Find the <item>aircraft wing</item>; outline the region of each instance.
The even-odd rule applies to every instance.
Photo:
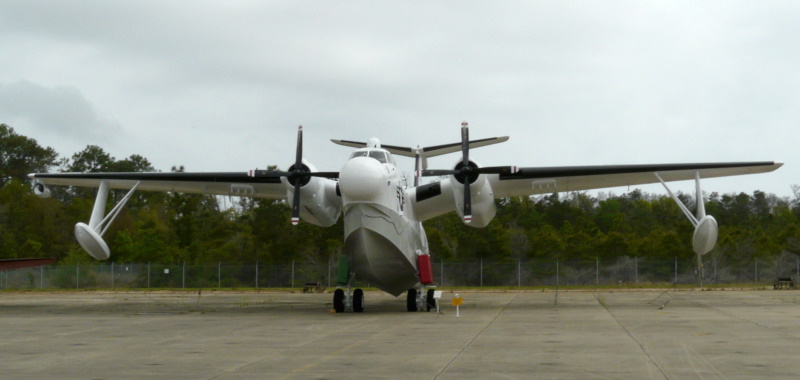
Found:
[[[659,183],[656,173],[666,182],[672,181],[691,180],[695,178],[695,172],[699,172],[701,179],[730,176],[771,172],[781,167],[784,163],[770,161],[758,162],[696,163],[627,165],[589,166],[539,167],[518,168],[516,173],[489,176],[496,198],[559,192],[564,192]]]
[[[163,172],[153,173],[131,172],[119,173],[39,173],[29,174],[29,178],[46,185],[59,185],[89,187],[99,187],[101,181],[106,181],[111,189],[130,189],[139,181],[138,190],[190,193],[201,194],[243,196],[258,198],[282,199],[287,197],[287,187],[281,183],[280,178],[270,177],[252,177],[246,172],[209,172],[203,173]]]
[[[729,163],[648,164],[644,165],[576,166],[554,167],[536,167],[518,168],[516,172],[509,170],[502,174],[485,174],[492,192],[482,194],[473,190],[472,200],[474,209],[476,203],[491,204],[495,198],[564,192],[659,183],[656,173],[665,181],[695,180],[695,172],[699,172],[701,179],[729,176],[772,172],[783,165],[779,162],[735,162]],[[461,189],[463,185],[455,180],[452,175],[441,180],[416,187],[410,192],[409,199],[419,220],[424,221],[454,211],[458,211],[462,200]]]

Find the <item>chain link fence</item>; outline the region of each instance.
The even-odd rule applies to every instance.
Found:
[[[442,286],[496,287],[531,286],[641,286],[678,283],[696,285],[701,281],[705,285],[753,284],[758,285],[772,285],[781,277],[800,279],[800,256],[785,253],[773,259],[755,259],[735,262],[725,258],[705,257],[698,276],[697,266],[693,260],[645,260],[634,257],[621,257],[612,261],[594,260],[577,261],[571,260],[534,260],[500,261],[477,260],[463,261],[433,261],[435,284]],[[158,264],[131,264],[117,263],[94,265],[60,265],[0,271],[0,289],[98,289],[199,288],[303,288],[306,282],[318,282],[324,287],[335,286],[336,262],[297,262],[282,264],[231,265],[220,263],[216,265]],[[356,282],[354,286],[369,287],[368,283]]]

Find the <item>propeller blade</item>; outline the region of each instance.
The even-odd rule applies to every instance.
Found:
[[[308,175],[313,177],[332,178],[338,178],[339,176],[339,172],[312,172],[308,173]]]
[[[469,139],[468,126],[467,122],[462,122],[461,136],[462,138],[462,166],[461,170],[465,173],[464,178],[464,194],[463,217],[465,223],[471,223],[472,218],[471,205],[471,198],[470,183],[468,174],[470,170],[469,163]]]
[[[297,141],[296,156],[295,167],[296,169],[301,167],[302,163],[303,144],[302,133],[302,126],[301,124],[298,128]]]
[[[498,166],[494,167],[482,167],[477,169],[476,171],[481,174],[515,174],[518,170],[517,166]]]
[[[421,176],[425,177],[430,176],[438,176],[455,175],[460,173],[460,171],[456,170],[447,170],[427,169],[425,170],[421,170],[420,175]]]
[[[287,177],[291,175],[291,172],[287,172],[275,170],[261,170],[257,169],[255,170],[251,170],[247,173],[249,177],[260,178],[274,178]]]
[[[469,182],[465,181],[464,196],[464,214],[463,218],[465,223],[471,223],[472,219],[471,204],[471,194],[469,186]]]
[[[295,178],[292,210],[291,221],[292,225],[296,225],[299,223],[300,205],[301,178]],[[297,139],[296,158],[293,175],[300,174],[302,166],[303,146],[302,125],[298,125]]]
[[[462,138],[462,153],[463,157],[462,161],[464,166],[466,166],[469,160],[469,139],[468,126],[467,122],[462,122],[462,128],[461,132]]]
[[[298,225],[300,218],[299,219],[300,210],[300,183],[299,181],[295,183],[293,200],[291,220],[292,225]]]

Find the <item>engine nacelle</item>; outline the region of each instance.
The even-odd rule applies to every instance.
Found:
[[[41,198],[48,198],[51,196],[51,192],[49,188],[43,184],[41,183],[35,183],[33,186],[33,191],[35,195]]]
[[[327,179],[316,177],[311,177],[308,183],[300,187],[300,218],[306,222],[315,225],[323,227],[329,227],[336,223],[341,213],[342,205],[341,196],[337,195],[336,182]],[[287,188],[288,204],[292,205],[294,198],[294,186],[283,176],[281,180]],[[307,166],[312,173],[318,171],[312,165],[303,160],[303,164]]]
[[[694,252],[701,256],[709,252],[714,248],[718,238],[718,225],[714,217],[710,215],[707,215],[700,219],[695,229],[692,242]]]

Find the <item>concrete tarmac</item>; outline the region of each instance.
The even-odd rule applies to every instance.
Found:
[[[663,291],[547,291],[507,292],[463,291],[459,318],[451,302],[454,293],[444,292],[440,313],[405,312],[405,297],[395,298],[381,292],[367,292],[365,313],[330,313],[332,295],[270,292],[78,292],[0,292],[0,379],[254,379],[383,379],[461,379],[465,378],[576,379],[708,379],[799,378],[800,370],[800,291],[771,289],[751,291],[676,291],[657,298]]]

